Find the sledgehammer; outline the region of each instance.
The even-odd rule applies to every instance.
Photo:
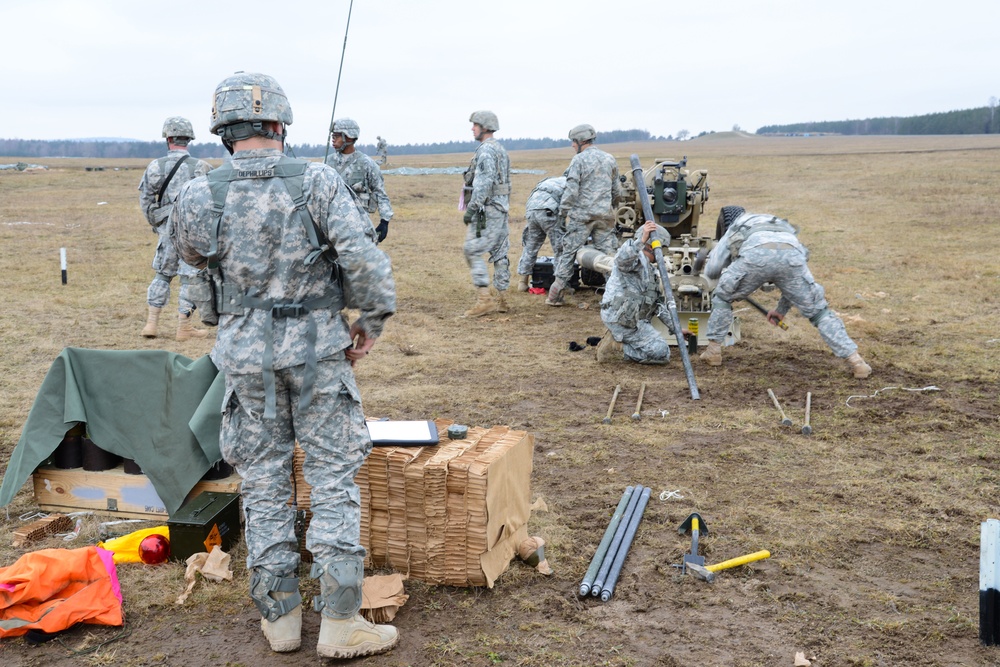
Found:
[[[703,566],[691,563],[687,563],[687,568],[698,578],[711,584],[714,580],[717,572],[771,557],[769,550],[761,550],[753,553],[735,558],[716,564],[708,566]]]
[[[772,389],[768,388],[767,391],[775,406],[778,410],[781,416],[781,425],[788,426],[792,426],[792,421],[787,418],[776,397]]]

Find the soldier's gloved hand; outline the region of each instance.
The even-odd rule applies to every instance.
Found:
[[[783,320],[783,315],[774,310],[770,310],[767,314],[767,318],[770,323],[775,326],[779,326]]]
[[[463,219],[464,223],[467,225],[472,224],[475,213],[472,208],[467,208],[464,214]]]
[[[388,232],[389,220],[381,219],[379,225],[376,226],[377,242],[380,243],[387,237]]]

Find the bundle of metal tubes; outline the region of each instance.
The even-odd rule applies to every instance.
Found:
[[[651,489],[638,485],[627,487],[614,513],[580,586],[579,594],[584,597],[589,596],[599,597],[605,602],[609,600],[613,593],[632,542],[649,499]]]

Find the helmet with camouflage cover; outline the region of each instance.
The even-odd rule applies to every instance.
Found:
[[[569,131],[568,137],[571,141],[575,141],[582,143],[596,139],[597,134],[595,129],[590,124],[582,124],[577,126],[576,126]]]
[[[222,136],[226,127],[243,123],[256,123],[266,121],[274,121],[289,125],[293,122],[292,110],[283,89],[273,77],[259,73],[249,73],[240,71],[222,81],[215,90],[210,125],[210,131],[214,134]],[[250,134],[265,134],[259,131]]]
[[[650,235],[645,244],[648,246],[652,244],[654,240],[658,240],[662,246],[667,246],[670,242],[670,236],[666,229],[657,223],[655,230]]]
[[[342,118],[334,121],[332,126],[331,133],[342,133],[345,137],[356,140],[359,136],[360,132],[360,128],[357,122],[349,118]]]
[[[480,125],[485,131],[495,132],[499,130],[499,124],[497,116],[494,112],[487,110],[479,110],[473,112],[470,116],[470,122]]]
[[[164,122],[162,132],[163,138],[183,137],[195,139],[195,136],[192,124],[188,119],[178,116],[174,116],[167,118]]]

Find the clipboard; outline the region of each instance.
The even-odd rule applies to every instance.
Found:
[[[395,421],[365,420],[373,446],[420,446],[435,445],[439,443],[439,436],[436,424],[432,421]]]

